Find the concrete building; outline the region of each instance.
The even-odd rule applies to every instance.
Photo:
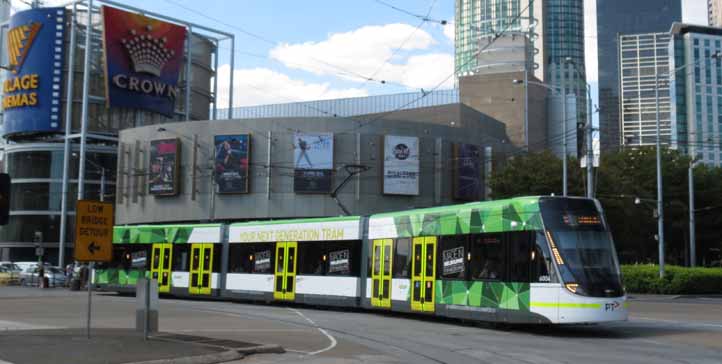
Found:
[[[715,27],[722,27],[722,0],[708,0],[708,25]]]
[[[671,30],[672,40],[670,44],[670,70],[684,68],[671,75],[672,146],[711,165],[720,166],[722,158],[720,146],[722,133],[722,61],[712,56],[722,51],[722,28],[674,23]]]
[[[619,72],[619,46],[618,42],[620,35],[666,32],[674,21],[681,21],[681,0],[596,0],[599,85],[599,119],[601,151],[615,151],[621,143],[620,128],[622,117],[620,110],[620,80],[622,76]]]
[[[120,148],[128,158],[119,161],[116,206],[116,225],[131,224],[200,221],[240,221],[254,219],[330,216],[343,215],[341,204],[352,214],[365,214],[455,203],[455,180],[458,176],[456,148],[461,144],[472,144],[484,149],[491,147],[492,153],[507,154],[515,150],[507,141],[503,124],[463,104],[456,103],[383,114],[357,115],[354,120],[363,120],[362,125],[342,117],[266,118],[173,123],[122,130],[120,134]],[[336,188],[348,175],[346,166],[364,166],[365,170],[350,180],[338,194],[338,203],[327,190],[314,193],[300,193],[295,185],[299,156],[294,155],[296,133],[320,133],[332,133],[332,147],[327,151],[331,165],[331,187]],[[236,135],[244,133],[250,134],[248,169],[248,188],[245,193],[221,194],[215,184],[213,175],[217,135]],[[418,185],[418,192],[404,195],[388,192],[384,188],[387,149],[383,147],[386,138],[393,136],[418,138],[418,165],[412,176]],[[173,196],[150,195],[152,142],[163,139],[177,140],[180,144],[178,189]],[[471,178],[484,185],[484,175],[477,174]],[[485,151],[477,157],[486,159],[493,157]],[[412,146],[411,156],[416,155]]]
[[[656,145],[656,124],[657,116],[655,88],[658,86],[659,99],[660,135],[663,144],[669,144],[671,132],[670,95],[667,75],[669,71],[669,49],[670,35],[666,33],[648,33],[640,34],[620,35],[618,40],[619,48],[620,89],[619,102],[621,106],[621,145],[630,147]],[[656,85],[656,77],[658,71],[661,81]]]

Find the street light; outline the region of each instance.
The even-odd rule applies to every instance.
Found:
[[[546,88],[555,92],[559,93],[560,97],[562,100],[562,130],[563,140],[562,144],[563,148],[563,159],[562,157],[563,165],[563,196],[567,196],[568,192],[567,187],[568,176],[567,171],[567,146],[566,123],[567,123],[566,116],[566,95],[563,87],[549,85],[541,82],[531,81],[527,81],[516,79],[512,81],[515,84],[533,84],[542,87]]]
[[[591,88],[590,84],[583,80],[581,72],[578,65],[576,63],[571,57],[565,57],[565,64],[571,64],[580,81],[581,81],[586,85],[587,91],[588,108],[586,124],[587,134],[587,198],[593,198],[593,159],[592,130],[592,111]]]
[[[689,236],[690,252],[690,267],[695,267],[696,263],[696,241],[695,222],[694,187],[694,182],[693,169],[699,164],[703,161],[695,159],[691,160],[689,165],[688,172],[689,196],[689,230],[690,238]]]
[[[655,66],[655,96],[656,118],[656,163],[657,183],[658,233],[659,239],[658,243],[659,265],[659,274],[660,278],[664,278],[665,268],[664,224],[663,203],[663,192],[661,164],[661,137],[659,101],[659,89],[661,76],[669,77],[684,69],[689,66],[694,66],[705,59],[701,58],[695,62],[682,65],[676,68],[671,72],[664,74],[660,74]],[[711,59],[719,59],[722,55],[719,51],[711,55]]]

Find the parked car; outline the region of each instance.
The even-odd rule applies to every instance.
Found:
[[[16,272],[11,270],[5,266],[0,266],[0,286],[17,284],[18,280],[18,275],[20,275]]]
[[[44,266],[44,275],[48,280],[48,284],[50,287],[61,286],[65,285],[66,278],[63,270],[57,267],[49,266]],[[20,276],[20,284],[23,285],[39,286],[40,282],[39,273],[40,268],[37,266],[33,267],[30,267],[23,271]]]

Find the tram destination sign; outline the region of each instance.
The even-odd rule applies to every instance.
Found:
[[[111,203],[88,200],[78,200],[76,207],[76,233],[74,253],[75,260],[89,262],[108,262],[112,260],[113,205]]]

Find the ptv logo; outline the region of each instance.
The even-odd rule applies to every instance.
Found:
[[[618,310],[620,306],[621,306],[619,302],[615,301],[613,301],[613,302],[605,304],[605,311],[613,311]]]

